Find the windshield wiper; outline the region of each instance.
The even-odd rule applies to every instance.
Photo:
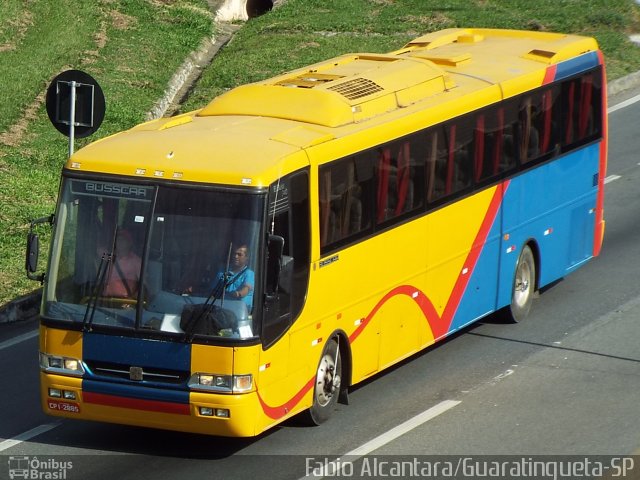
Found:
[[[107,275],[106,274],[109,268],[109,266],[112,260],[112,253],[103,252],[95,280],[95,287],[88,300],[87,305],[83,319],[83,331],[90,331],[98,301],[98,297],[99,293],[104,287]]]
[[[248,268],[246,266],[236,273],[232,273],[229,269],[231,256],[232,245],[230,242],[227,258],[226,267],[221,277],[213,288],[203,304],[196,305],[198,310],[193,309],[192,317],[188,320],[183,328],[185,333],[185,337],[190,342],[193,338],[193,332],[202,319],[211,315],[215,308],[222,308],[224,301],[224,296],[228,287],[233,284],[236,280]],[[215,304],[220,298],[220,307],[216,307]]]
[[[117,240],[116,239],[118,227],[116,226],[114,233],[112,244],[112,248],[110,252],[103,252],[101,258],[97,273],[94,281],[95,287],[88,300],[87,305],[83,319],[83,331],[90,331],[98,301],[99,294],[103,291],[107,277],[107,273],[112,262],[114,262],[116,244]]]

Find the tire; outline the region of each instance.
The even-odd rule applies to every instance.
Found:
[[[527,245],[525,245],[518,259],[515,272],[510,305],[506,308],[507,320],[513,323],[517,323],[523,321],[528,315],[530,311],[534,297],[536,281],[536,266],[534,257],[531,248]]]
[[[318,366],[316,373],[316,378],[313,395],[313,403],[307,414],[308,416],[308,423],[312,425],[319,425],[328,420],[337,403],[341,388],[342,368],[342,362],[339,350],[338,342],[335,338],[331,338],[324,347]]]

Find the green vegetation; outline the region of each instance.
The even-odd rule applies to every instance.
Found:
[[[67,156],[67,140],[49,124],[43,104],[45,87],[56,74],[71,67],[85,70],[97,79],[106,93],[107,113],[102,128],[90,138],[75,142],[77,147],[140,122],[162,94],[172,74],[212,30],[212,17],[204,0],[1,0],[0,5],[0,81],[3,91],[0,109],[0,305],[37,287],[24,276],[24,245],[30,219],[53,212],[61,167]],[[577,33],[596,37],[607,58],[610,80],[640,69],[640,49],[631,44],[626,35],[640,31],[640,7],[630,0],[406,0],[286,0],[270,14],[248,21],[208,68],[182,110],[196,109],[227,89],[334,56],[353,51],[386,52],[399,48],[412,38],[442,28],[466,26],[529,29]]]
[[[44,106],[44,98],[47,86],[58,73],[71,68],[87,71],[99,82],[105,93],[107,110],[104,122],[98,133],[87,139],[76,141],[76,149],[98,138],[129,127],[144,120],[145,115],[162,96],[171,77],[191,52],[199,46],[203,38],[212,34],[213,17],[205,0],[1,0],[0,5],[0,84],[3,90],[0,103],[0,290],[0,305],[37,287],[36,283],[26,280],[24,269],[25,241],[30,219],[47,215],[53,212],[61,168],[67,156],[68,140],[50,125]],[[49,232],[49,228],[41,228],[42,233]]]
[[[236,35],[231,44],[220,53],[206,72],[183,109],[185,111],[201,107],[215,96],[236,85],[251,82],[348,52],[386,52],[401,48],[408,41],[427,32],[445,28],[466,26],[540,30],[583,34],[597,39],[607,58],[609,79],[616,78],[640,69],[640,48],[634,47],[628,39],[628,34],[640,31],[640,7],[632,0],[347,0],[286,0],[281,7],[262,17],[249,21]]]

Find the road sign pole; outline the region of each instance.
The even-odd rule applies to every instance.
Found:
[[[76,81],[71,80],[70,85],[70,114],[69,137],[69,157],[73,156],[74,150],[75,124],[75,115],[76,93]]]

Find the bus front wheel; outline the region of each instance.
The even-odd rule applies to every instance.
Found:
[[[507,308],[507,316],[509,321],[516,323],[525,319],[529,313],[534,298],[536,275],[536,266],[534,257],[531,249],[529,245],[525,245],[519,257],[516,269],[514,281],[512,289],[511,303]]]
[[[341,387],[342,371],[342,363],[340,355],[338,342],[335,338],[331,338],[325,346],[317,369],[313,397],[313,403],[308,412],[308,421],[313,425],[319,425],[328,419],[337,402]]]

